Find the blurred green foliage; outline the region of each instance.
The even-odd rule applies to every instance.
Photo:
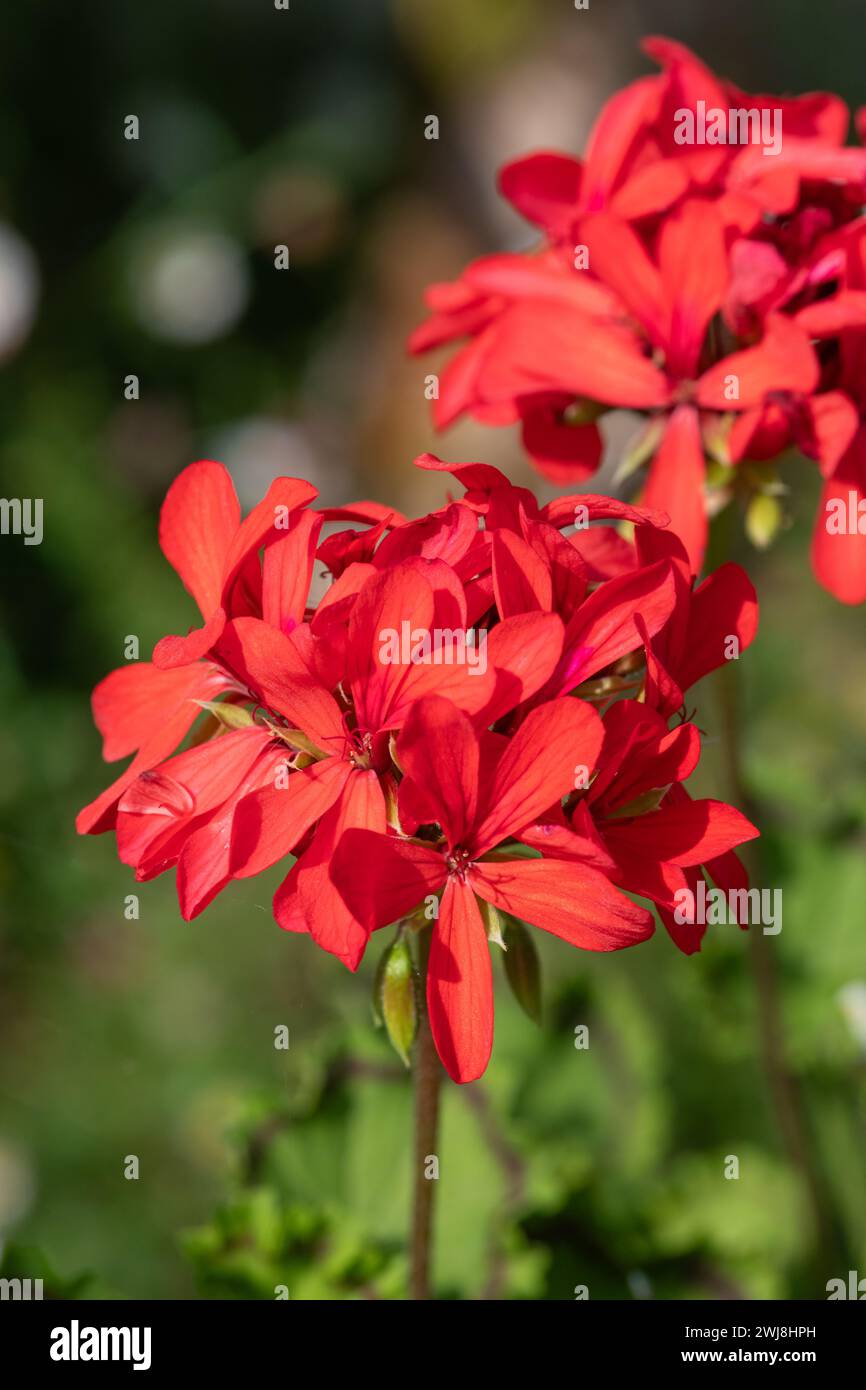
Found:
[[[494,145],[476,81],[531,95],[521,62],[570,63],[586,82],[587,59],[557,4],[470,7],[338,0],[293,1],[290,21],[246,0],[100,3],[82,12],[58,3],[11,9],[0,20],[0,65],[7,110],[0,139],[0,215],[34,251],[43,284],[31,337],[0,366],[2,494],[45,498],[46,540],[37,548],[3,537],[0,657],[0,1234],[4,1277],[43,1277],[54,1295],[133,1297],[332,1298],[401,1297],[405,1288],[411,1105],[409,1078],[368,1016],[376,949],[357,975],[272,924],[269,899],[280,873],[231,887],[196,923],[182,925],[169,878],[134,887],[108,839],[76,839],[73,815],[106,782],[86,695],[137,633],[143,651],[193,615],[156,545],[156,506],[171,476],[249,418],[281,421],[309,451],[328,502],[363,492],[387,500],[409,485],[404,436],[416,452],[434,444],[416,375],[407,423],[370,433],[368,394],[398,399],[393,338],[418,317],[422,249],[456,271],[467,243],[488,250]],[[795,461],[783,468],[794,525],[767,554],[738,551],[761,587],[762,632],[740,667],[742,767],[731,768],[728,701],[720,684],[698,692],[707,749],[701,792],[731,797],[736,772],[762,828],[758,881],[784,891],[782,934],[756,941],[729,927],[714,930],[699,957],[684,959],[662,932],[638,951],[590,959],[536,933],[545,991],[541,1029],[522,1014],[498,969],[495,1057],[481,1084],[444,1089],[435,1265],[438,1296],[570,1299],[585,1284],[592,1298],[822,1297],[827,1279],[866,1265],[866,856],[866,649],[862,613],[841,609],[813,584],[806,553],[817,488],[813,469]],[[582,16],[614,82],[638,70],[631,38],[664,27],[755,88],[835,85],[856,100],[857,62],[846,5],[827,6],[817,35],[795,5],[766,45],[754,6],[725,7],[726,25],[695,11],[683,33],[670,5],[647,3]],[[154,237],[192,226],[234,238],[249,276],[247,309],[223,333],[194,347],[154,332],[136,307],[137,255]],[[426,111],[445,116],[441,148],[418,150]],[[299,250],[289,280],[271,269],[275,240]],[[245,456],[234,461],[239,486],[253,494],[265,481]],[[148,138],[125,144],[120,133],[125,113],[139,111]],[[123,402],[126,373],[141,375],[141,401]],[[125,920],[124,899],[136,888],[141,919]],[[124,1179],[129,1154],[140,1158],[139,1180]],[[280,1024],[290,1031],[289,1051],[273,1048]],[[724,1178],[727,1156],[739,1157],[739,1179]],[[589,1028],[589,1049],[574,1047],[578,1027]],[[518,474],[515,442],[501,463]],[[389,227],[416,229],[395,246]]]

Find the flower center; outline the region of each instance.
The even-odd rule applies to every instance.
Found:
[[[465,881],[466,875],[470,862],[470,856],[468,851],[459,847],[452,850],[446,857],[446,864],[450,874],[454,874],[459,877],[461,881]]]
[[[353,731],[350,736],[350,747],[348,752],[349,760],[357,767],[364,770],[369,770],[372,761],[373,747],[372,735],[368,732],[363,734]]]

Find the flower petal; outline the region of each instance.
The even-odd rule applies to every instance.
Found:
[[[759,404],[768,392],[784,390],[809,394],[817,388],[819,376],[819,364],[805,331],[791,319],[771,312],[767,315],[764,337],[758,345],[729,355],[705,372],[696,385],[696,401],[702,407],[724,411],[732,409],[743,410]],[[732,383],[736,386],[737,394],[731,397]]]
[[[319,946],[340,958],[351,971],[358,968],[372,928],[360,920],[341,891],[334,869],[335,856],[342,838],[348,833],[385,839],[386,816],[384,799],[377,775],[373,772],[357,770],[350,775],[340,797],[320,821],[309,846],[299,858],[289,877],[293,882],[300,910],[310,933]],[[352,878],[368,866],[355,864],[350,871]],[[378,894],[383,901],[388,889],[380,881]]]
[[[575,769],[579,766],[592,770],[602,744],[603,726],[596,712],[585,702],[572,699],[558,699],[539,706],[529,713],[503,751],[487,791],[486,804],[479,808],[481,819],[472,838],[473,857],[480,856],[506,838],[536,821],[575,784]]]
[[[164,554],[198,604],[203,616],[206,620],[220,604],[226,558],[240,523],[240,507],[230,475],[221,463],[202,459],[186,467],[169,488],[161,509],[159,528],[159,541]]]
[[[284,716],[292,727],[303,730],[316,746],[326,752],[342,752],[345,736],[339,707],[331,694],[311,674],[290,637],[258,619],[248,617],[235,619],[227,625],[219,645],[220,660],[270,709]]]
[[[682,690],[686,691],[705,675],[723,665],[730,655],[727,649],[731,638],[737,639],[736,657],[745,651],[754,639],[758,629],[759,613],[756,591],[747,574],[738,564],[727,562],[711,573],[697,588],[692,595],[683,654],[675,673]]]
[[[438,1054],[452,1079],[460,1084],[474,1081],[485,1072],[491,1053],[493,1038],[493,993],[490,951],[481,915],[473,893],[466,884],[452,878],[447,883],[432,937],[428,967],[427,998],[431,1029]]]
[[[295,626],[303,622],[313,569],[318,538],[323,521],[321,514],[306,510],[299,514],[289,532],[266,549],[263,560],[262,617],[265,622],[288,633]]]
[[[707,528],[704,494],[705,469],[704,452],[697,412],[691,406],[679,405],[670,418],[660,447],[653,460],[642,498],[646,506],[664,509],[670,516],[672,530],[679,536],[686,548],[693,574],[700,571],[706,546]]]
[[[541,151],[520,157],[505,164],[499,171],[498,182],[500,191],[523,217],[541,227],[555,240],[569,233],[576,209],[580,186],[582,167],[577,159],[554,151]]]
[[[858,604],[866,600],[866,536],[860,529],[866,522],[866,430],[861,429],[851,447],[837,467],[833,476],[825,480],[816,516],[811,549],[813,567],[820,583],[838,600],[847,604]]]
[[[654,927],[650,912],[634,904],[614,887],[602,873],[586,864],[560,859],[527,859],[508,862],[486,862],[474,865],[470,877],[471,886],[478,895],[503,911],[553,934],[582,950],[611,951],[634,945],[652,935]]]
[[[368,932],[397,921],[420,905],[427,896],[438,893],[444,884],[447,872],[443,855],[433,848],[393,836],[357,828],[346,828],[335,847],[331,868],[331,881],[348,909]]]
[[[468,717],[445,698],[433,695],[418,701],[412,708],[398,740],[398,756],[400,765],[416,789],[415,807],[425,806],[425,820],[439,822],[450,846],[461,845],[476,818],[479,774],[479,749],[478,738]]]
[[[289,774],[288,778],[278,784],[276,780],[243,798],[237,806],[232,828],[230,871],[233,877],[244,878],[260,873],[293,851],[309,828],[329,809],[340,795],[351,772],[351,766],[346,760],[331,757]]]
[[[656,811],[620,822],[606,822],[604,835],[607,846],[620,862],[626,862],[629,852],[685,867],[698,865],[716,857],[761,834],[735,807],[711,799],[695,800],[685,797],[665,803]]]

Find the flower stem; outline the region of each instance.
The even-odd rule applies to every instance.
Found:
[[[436,1155],[442,1070],[431,1032],[426,1001],[426,978],[432,928],[426,928],[418,934],[419,960],[421,982],[419,1007],[420,1015],[413,1067],[415,1136],[414,1141],[414,1190],[411,1240],[410,1295],[413,1300],[428,1300],[430,1296],[430,1273],[436,1180],[425,1175],[429,1157]]]
[[[779,1129],[790,1162],[801,1183],[811,1223],[816,1272],[834,1266],[834,1219],[816,1160],[804,1100],[797,1077],[790,1066],[787,1051],[778,964],[775,950],[758,924],[752,924],[749,941],[762,1063]],[[727,775],[736,806],[760,826],[764,819],[749,792],[744,775],[741,739],[741,693],[737,663],[732,661],[718,673],[717,681],[727,762]],[[754,841],[740,851],[753,883],[762,881],[762,857],[760,841]]]

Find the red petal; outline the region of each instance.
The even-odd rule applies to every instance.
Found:
[[[613,318],[621,308],[615,294],[598,280],[583,272],[574,273],[564,263],[560,254],[532,257],[522,254],[501,254],[485,257],[472,263],[464,273],[464,279],[478,290],[499,299],[548,301],[606,320]]]
[[[264,622],[289,633],[294,626],[303,622],[313,569],[317,543],[323,520],[322,515],[308,510],[300,513],[289,533],[273,544],[265,552],[263,562],[262,615]]]
[[[658,77],[644,77],[617,92],[605,105],[596,120],[587,142],[582,199],[585,207],[592,210],[603,207],[623,168],[635,142],[657,115],[662,87]]]
[[[527,859],[505,863],[487,862],[474,865],[470,877],[471,886],[478,895],[502,910],[563,939],[578,948],[596,951],[612,951],[634,945],[652,935],[654,927],[650,913],[634,904],[616,889],[601,872],[584,864],[558,859]]]
[[[615,193],[610,202],[610,210],[621,219],[631,221],[664,211],[681,198],[689,189],[689,177],[681,159],[677,158],[658,159],[631,175]]]
[[[540,473],[550,481],[561,485],[569,482],[582,480],[592,475],[600,464],[603,448],[603,440],[597,425],[574,426],[562,422],[559,411],[551,406],[530,411],[523,420],[522,433],[523,447]]]
[[[221,464],[206,459],[189,465],[174,481],[167,492],[160,514],[159,539],[164,554],[198,604],[205,620],[220,605],[226,558],[240,523],[240,508],[230,475]]]
[[[217,607],[210,615],[203,627],[191,630],[187,636],[170,635],[163,638],[156,644],[153,654],[153,662],[159,669],[168,671],[198,662],[209,653],[219,640],[225,627],[226,615],[222,607]]]
[[[561,529],[576,522],[579,507],[589,521],[602,520],[627,521],[637,525],[651,525],[666,528],[670,519],[666,511],[654,512],[642,507],[636,507],[609,497],[587,493],[575,493],[570,495],[557,498],[545,505],[539,513],[539,519]],[[577,535],[576,542],[580,543],[581,537]]]
[[[707,861],[704,867],[716,886],[728,895],[736,891],[749,890],[749,876],[742,862],[734,851],[730,851],[723,855]],[[742,914],[738,916],[738,925],[745,930],[750,926],[750,912],[748,903],[744,903]],[[742,905],[738,899],[737,909]],[[728,901],[730,911],[731,901],[729,896]]]
[[[717,800],[688,800],[668,802],[655,811],[628,821],[606,823],[604,831],[606,844],[617,859],[625,863],[631,850],[640,856],[673,863],[681,867],[698,865],[758,836],[760,832],[735,808]]]
[[[229,865],[232,821],[238,800],[271,777],[275,763],[283,755],[271,747],[266,747],[241,781],[233,789],[227,800],[200,826],[187,836],[179,855],[177,869],[177,889],[182,917],[187,921],[197,916],[230,881]]]
[[[442,900],[439,918],[433,930],[428,968],[427,997],[431,1028],[438,1053],[451,1078],[458,1083],[472,1082],[484,1073],[490,1057],[493,1039],[493,995],[490,953],[485,930],[475,896],[465,884],[449,878]]]
[[[199,711],[194,701],[211,698],[230,684],[215,666],[200,666],[180,670],[162,671],[150,663],[139,662],[114,670],[95,687],[92,696],[93,718],[104,739],[103,756],[106,761],[114,761],[133,752],[164,727],[167,718],[182,705],[191,723]]]
[[[493,534],[493,575],[496,604],[503,619],[521,613],[552,611],[552,580],[550,568],[527,542],[511,532],[500,530]]]
[[[812,437],[809,441],[800,440],[801,447],[817,457],[822,475],[826,478],[832,476],[841,460],[855,439],[859,425],[858,411],[852,400],[842,391],[831,391],[808,399],[807,403]]]
[[[384,634],[395,633],[402,649],[403,623],[407,623],[410,631],[430,631],[433,625],[433,592],[430,585],[414,565],[404,562],[391,570],[378,573],[366,583],[356,598],[349,621],[347,678],[355,702],[359,728],[371,732],[396,727],[394,711],[401,708],[403,716],[408,711],[403,689],[412,682],[419,668],[410,662],[382,660]]]
[[[366,500],[337,507],[323,507],[318,510],[324,521],[358,521],[364,523],[394,525],[400,524],[406,520],[401,512],[378,502]]]
[[[226,558],[223,585],[223,604],[227,604],[231,587],[249,556],[262,547],[285,537],[291,525],[289,519],[293,513],[317,497],[317,490],[306,481],[287,477],[279,477],[272,482],[266,495],[245,518],[235,535]]]
[[[179,693],[184,688],[178,684],[175,694],[177,702],[174,707],[169,703],[157,707],[156,716],[149,718],[143,728],[144,735],[137,755],[118,779],[79,813],[76,822],[77,833],[102,833],[114,826],[117,802],[123,791],[143,772],[156,766],[174,751],[201,711],[197,700],[211,698],[223,685],[222,678],[215,676],[215,668],[202,664],[189,668],[186,694]],[[123,732],[117,735],[125,743],[135,736],[132,725],[124,717]],[[108,717],[106,704],[96,718]],[[110,699],[113,706],[118,690],[111,690]],[[108,725],[99,725],[108,738]],[[118,677],[117,686],[122,685],[119,672]],[[122,708],[122,700],[115,710]]]
[[[677,678],[684,692],[705,675],[723,665],[728,656],[725,650],[729,637],[737,636],[740,654],[751,644],[757,632],[759,616],[756,592],[746,572],[738,565],[729,562],[719,567],[692,594],[687,631],[682,659],[677,668]]]
[[[333,804],[340,795],[351,772],[351,765],[343,759],[329,758],[292,773],[279,786],[275,780],[239,801],[233,822],[230,868],[233,877],[246,878],[263,871],[294,850],[306,832]]]
[[[562,621],[556,614],[526,613],[507,618],[493,627],[487,642],[488,667],[494,674],[494,688],[483,708],[475,714],[475,725],[487,727],[534,696],[551,677],[561,657],[564,632]]]
[[[686,548],[693,574],[700,571],[706,544],[707,530],[704,496],[705,467],[703,446],[697,412],[690,406],[680,404],[671,416],[660,447],[653,460],[642,499],[647,506],[665,509],[670,514],[672,530],[679,536]]]
[[[122,795],[118,803],[117,830],[118,854],[124,863],[140,866],[146,856],[150,856],[155,842],[175,835],[192,820],[210,814],[230,798],[266,749],[270,739],[264,730],[248,728],[223,734],[219,738],[187,750],[141,774]]]
[[[295,865],[291,870],[274,895],[273,903],[274,919],[282,930],[299,933],[308,933],[308,926],[299,902],[296,886]]]
[[[596,833],[592,838],[587,834],[579,833],[565,822],[564,816],[561,821],[548,818],[523,829],[518,836],[520,842],[536,850],[547,859],[564,859],[581,863],[597,869],[610,876],[617,871],[616,862],[604,847],[603,840]],[[582,818],[581,829],[587,828]],[[553,814],[559,815],[559,807]]]
[[[663,375],[644,355],[640,338],[631,330],[599,322],[588,315],[561,304],[534,301],[516,304],[504,312],[496,328],[495,350],[488,350],[478,371],[477,387],[481,399],[490,403],[510,401],[539,392],[559,391],[614,405],[642,409],[665,404],[669,398],[669,387]]]
[[[640,647],[643,641],[636,625],[637,615],[641,617],[650,636],[655,635],[668,619],[674,606],[675,590],[673,571],[668,561],[659,562],[608,581],[595,590],[576,613],[566,629],[565,648],[570,663],[555,678],[558,685],[557,693],[565,693],[614,661]]]
[[[866,328],[866,291],[839,291],[830,298],[808,306],[795,314],[795,320],[810,337],[819,338],[834,337],[846,330]]]
[[[696,370],[708,324],[723,302],[728,283],[729,272],[723,225],[713,203],[691,199],[663,222],[659,240],[659,260],[669,311],[669,322],[666,366],[671,375],[691,377]]]
[[[649,708],[657,710],[667,718],[683,706],[683,692],[656,651],[642,618],[638,616],[635,622],[645,647],[646,673],[644,699]],[[665,659],[669,660],[667,645],[662,637],[660,644],[666,646]]]
[[[342,752],[345,738],[339,707],[331,694],[313,678],[290,638],[263,622],[253,618],[239,618],[227,625],[219,646],[219,658],[247,686],[260,697],[265,706],[283,715],[292,727],[302,730],[324,752]]]
[[[478,738],[468,717],[446,699],[433,695],[422,699],[412,707],[398,741],[399,764],[414,784],[427,810],[424,821],[438,821],[450,846],[461,844],[475,820],[477,807],[479,764]]]
[[[424,902],[425,897],[438,893],[445,881],[447,872],[443,855],[432,848],[390,835],[350,828],[344,832],[334,851],[330,880],[348,908],[368,932],[399,920]]]
[[[866,527],[866,431],[861,430],[851,448],[838,466],[833,477],[825,480],[816,516],[812,545],[812,562],[819,582],[837,599],[846,604],[858,604],[866,600],[866,529],[861,533],[860,526]],[[831,533],[827,524],[832,524],[835,528]]]
[[[470,492],[488,492],[501,487],[510,488],[511,484],[506,475],[492,465],[474,462],[460,463],[450,463],[431,453],[425,453],[414,458],[414,466],[427,470],[449,473]]]
[[[486,796],[487,805],[478,808],[482,818],[472,837],[473,857],[477,857],[541,817],[544,812],[575,786],[575,769],[579,766],[592,770],[601,747],[604,726],[590,705],[574,699],[560,699],[544,704],[531,711],[510,740],[500,758]]]
[[[696,399],[701,406],[724,411],[732,409],[743,410],[759,404],[767,392],[785,390],[809,394],[817,388],[819,374],[818,362],[807,335],[792,319],[771,313],[767,317],[764,338],[757,346],[733,353],[703,374],[697,384]],[[733,400],[726,393],[730,378],[737,379],[739,395]]]
[[[664,906],[659,905],[659,915],[672,940],[684,954],[690,955],[700,950],[702,940],[706,932],[706,922],[678,922],[674,913]],[[700,869],[693,867],[683,871],[686,886],[693,895],[697,894],[699,882],[704,879]]]
[[[353,971],[357,968],[366,946],[370,929],[356,915],[341,892],[334,868],[336,853],[342,837],[348,833],[387,838],[384,834],[386,823],[384,798],[376,773],[358,770],[351,774],[339,799],[321,819],[310,846],[299,859],[290,876],[294,881],[299,908],[315,941],[324,949],[336,955]],[[387,893],[387,885],[379,882],[379,894],[383,899]],[[354,875],[359,874],[360,866],[355,864]]]
[[[607,213],[601,213],[581,219],[580,235],[588,246],[590,269],[616,292],[629,314],[641,324],[652,342],[659,347],[667,347],[670,314],[662,277],[637,234],[629,224]]]
[[[574,217],[580,186],[582,166],[578,160],[557,152],[543,151],[520,157],[506,164],[499,170],[498,181],[500,191],[526,219],[545,229],[553,240],[568,234]]]

